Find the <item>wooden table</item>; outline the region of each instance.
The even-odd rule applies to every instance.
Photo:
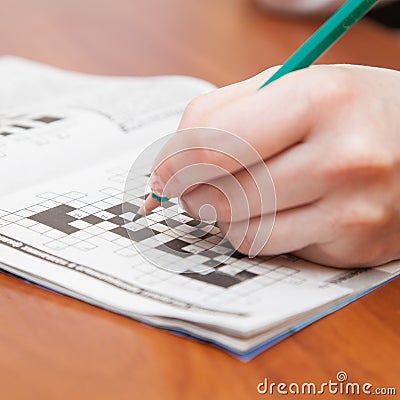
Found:
[[[391,283],[282,342],[247,364],[242,363],[214,348],[166,333],[66,297],[49,292],[4,275],[0,275],[0,399],[38,399],[249,399],[262,397],[256,394],[256,384],[266,377],[275,382],[320,382],[334,379],[339,370],[346,371],[351,381],[368,382],[381,387],[398,385],[400,374],[399,352],[400,346],[400,280]],[[11,53],[69,69],[92,73],[122,75],[187,74],[204,78],[218,85],[224,85],[250,76],[271,65],[281,63],[317,26],[319,22],[288,19],[260,12],[251,1],[238,0],[1,0],[0,54]],[[400,65],[400,40],[393,33],[365,20],[357,26],[323,58],[323,62],[369,64],[399,69]]]

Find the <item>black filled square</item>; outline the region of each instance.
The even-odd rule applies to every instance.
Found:
[[[203,265],[205,265],[209,267],[215,268],[219,267],[223,267],[225,264],[226,266],[226,264],[213,260],[209,260],[203,263]],[[203,253],[200,254],[203,255]]]
[[[106,209],[105,211],[115,215],[118,216],[122,214],[123,214],[122,205],[123,204],[120,204],[116,205]]]
[[[235,275],[235,277],[242,279],[240,280],[245,280],[250,279],[254,277],[259,276],[255,274],[248,271],[241,271],[241,272]]]
[[[107,221],[117,225],[121,226],[125,224],[127,221],[123,218],[119,216],[116,216],[112,218]]]
[[[127,238],[129,239],[130,237],[128,233],[127,229],[120,226],[108,231],[114,233],[122,237]],[[133,234],[133,232],[130,233]]]
[[[233,258],[241,259],[247,257],[247,256],[237,251],[236,251],[229,256],[231,257],[235,257]]]
[[[136,205],[128,202],[124,202],[122,205],[122,212],[120,214],[128,212],[132,212],[136,214],[139,209],[139,206]]]
[[[98,217],[93,215],[89,215],[81,219],[83,221],[89,223],[93,225],[103,222],[104,220]]]
[[[176,251],[188,253],[187,251],[181,249],[184,247],[188,246],[188,243],[185,242],[179,239],[174,239],[165,243],[164,244],[168,247]]]
[[[150,237],[153,237],[155,234],[152,230],[146,227],[142,229],[137,231],[130,231],[130,235],[133,240],[137,242],[143,241],[144,240]],[[122,229],[126,232],[126,229],[124,228],[118,227],[111,231],[111,232],[118,233],[113,231],[117,230],[119,231],[121,229]],[[124,237],[129,237],[128,234],[126,233],[128,235],[127,236]]]
[[[42,122],[47,124],[61,120],[61,118],[48,116],[42,116],[44,117],[35,118],[34,121]]]
[[[177,226],[181,226],[183,225],[182,222],[174,220],[175,219],[168,219],[159,222],[171,228],[176,228]]]
[[[18,124],[14,124],[11,126],[18,128],[28,130],[32,128],[31,126],[24,125]]]
[[[220,254],[215,252],[211,250],[205,250],[200,253],[203,256],[210,258],[214,258],[218,256],[220,256]]]
[[[216,271],[215,271],[205,275],[194,273],[186,273],[182,276],[187,276],[194,279],[212,284],[222,287],[227,288],[232,286],[241,282],[241,280],[229,275]]]
[[[200,225],[201,221],[196,220],[192,220],[187,222],[186,221],[186,225],[194,227]]]

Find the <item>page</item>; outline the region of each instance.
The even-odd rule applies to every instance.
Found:
[[[1,178],[0,195],[24,188],[32,183],[58,177],[62,175],[117,156],[131,147],[137,148],[144,145],[144,131],[148,141],[175,131],[181,114],[188,102],[194,97],[213,89],[212,85],[199,79],[177,76],[153,77],[146,78],[104,77],[73,73],[12,57],[0,57],[0,164]]]

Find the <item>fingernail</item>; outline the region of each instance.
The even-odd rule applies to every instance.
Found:
[[[164,188],[165,186],[162,181],[160,177],[157,175],[153,174],[150,180],[150,185],[152,192],[158,196],[162,197]]]

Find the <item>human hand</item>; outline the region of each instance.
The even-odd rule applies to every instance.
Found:
[[[248,80],[199,97],[190,103],[183,116],[179,128],[210,127],[233,133],[254,147],[267,165],[275,185],[276,197],[276,219],[269,241],[257,254],[268,255],[291,252],[306,259],[328,265],[343,267],[372,266],[400,258],[400,72],[370,67],[325,65],[312,67],[286,75],[260,91],[256,89],[275,72],[276,68],[270,69]],[[261,209],[257,188],[246,171],[213,153],[194,149],[188,157],[173,156],[155,168],[152,188],[157,195],[177,171],[194,162],[204,162],[222,167],[231,172],[246,193],[250,217],[231,210],[229,200],[218,188],[228,185],[226,176],[219,176],[207,183],[190,187],[190,176],[169,186],[169,195],[180,195],[186,211],[197,218],[203,205],[210,204],[214,207],[218,224],[231,242],[240,252],[248,254],[257,238],[257,228],[265,215],[273,213],[272,209]],[[193,147],[198,147],[204,139],[200,136],[190,138],[184,131],[176,136],[179,141],[193,141]],[[244,241],[236,234],[249,222]],[[265,167],[259,163],[250,168],[255,175]],[[158,160],[164,159],[170,150],[167,145],[159,155]]]

